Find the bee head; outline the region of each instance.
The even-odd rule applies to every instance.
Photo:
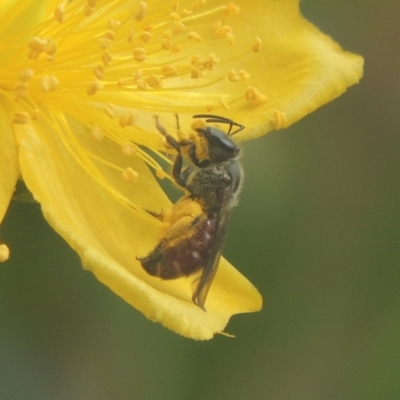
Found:
[[[213,115],[202,114],[198,115],[194,115],[193,118],[204,118],[206,123],[217,123],[230,125],[227,133],[219,129],[206,125],[195,129],[198,134],[204,137],[207,144],[208,158],[211,163],[218,163],[227,161],[236,158],[240,152],[239,146],[232,140],[231,136],[236,133],[244,129],[244,126],[224,117]],[[232,132],[233,127],[237,128]]]
[[[223,131],[216,128],[209,126],[204,127],[206,128],[196,128],[197,133],[204,137],[207,144],[208,158],[213,163],[218,163],[227,161],[235,158],[239,155],[240,149],[238,145],[232,140],[230,136]]]

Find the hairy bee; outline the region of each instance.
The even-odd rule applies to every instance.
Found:
[[[202,269],[202,272],[192,296],[192,301],[205,311],[205,301],[217,270],[225,239],[227,224],[232,208],[236,205],[238,196],[243,180],[243,172],[239,162],[240,148],[232,139],[232,135],[244,129],[243,126],[229,119],[220,116],[201,114],[192,117],[205,119],[206,124],[213,123],[223,123],[229,125],[228,133],[209,125],[205,125],[195,129],[198,135],[202,138],[207,155],[205,159],[199,159],[197,149],[197,142],[190,140],[184,140],[178,141],[166,132],[156,118],[156,125],[158,130],[166,139],[169,146],[176,150],[177,154],[172,169],[172,175],[176,183],[184,189],[186,193],[174,206],[169,214],[161,217],[170,227],[163,238],[153,251],[145,257],[139,259],[143,268],[151,275],[167,280],[174,279],[184,276],[189,276]],[[187,165],[184,167],[184,157]],[[236,130],[232,131],[235,126]]]

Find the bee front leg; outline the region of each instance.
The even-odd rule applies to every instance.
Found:
[[[176,150],[178,154],[175,159],[172,170],[172,175],[176,183],[181,187],[186,188],[186,181],[185,177],[188,175],[181,171],[183,167],[183,158],[181,150],[181,144],[173,137],[169,134],[166,130],[159,122],[158,116],[155,116],[156,126],[159,132],[165,137],[167,142],[169,146]],[[187,144],[185,141],[185,145]]]

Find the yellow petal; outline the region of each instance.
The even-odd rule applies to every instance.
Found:
[[[5,107],[5,104],[0,103],[0,141],[1,145],[0,158],[0,222],[2,221],[14,191],[19,174],[18,158],[17,149],[12,122],[10,117],[11,113],[10,110]]]
[[[196,339],[209,339],[217,332],[222,332],[232,314],[255,311],[261,308],[261,297],[253,286],[231,266],[225,260],[221,265],[207,302],[207,313],[191,302],[191,278],[167,282],[148,276],[137,260],[136,256],[147,254],[149,242],[155,244],[157,239],[154,218],[133,212],[124,206],[93,179],[86,169],[82,168],[74,157],[67,151],[63,142],[61,132],[57,135],[42,122],[36,124],[17,126],[20,149],[20,163],[25,182],[42,206],[43,213],[49,222],[81,256],[85,267],[91,270],[106,285],[149,318],[185,336]],[[129,162],[138,175],[138,181],[133,185],[113,177],[116,190],[125,195],[135,204],[152,209],[153,205],[168,207],[169,202],[140,158],[132,157]],[[107,150],[110,159],[121,160],[123,155],[112,146],[107,147],[102,143],[103,150]],[[79,124],[73,123],[74,133],[93,141],[83,127],[80,132]]]

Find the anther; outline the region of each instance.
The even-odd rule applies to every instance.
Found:
[[[274,110],[273,115],[273,124],[275,129],[283,129],[287,127],[288,121],[286,113],[282,112],[278,110]]]
[[[124,128],[126,127],[133,126],[134,126],[135,122],[135,117],[133,113],[130,114],[126,116],[124,116],[119,119],[119,125]]]
[[[254,44],[253,43],[252,48],[253,52],[257,52],[256,53],[261,51],[262,46],[262,42],[260,38],[256,36]]]
[[[104,77],[104,70],[103,66],[99,65],[93,69],[93,73],[96,78],[100,80]]]
[[[176,21],[173,25],[172,32],[175,33],[179,33],[183,32],[186,28],[185,24],[184,23],[180,21]]]
[[[202,40],[201,36],[197,33],[193,31],[188,34],[188,39],[190,40],[194,40],[196,42],[200,42]]]
[[[228,79],[233,82],[237,82],[240,78],[239,79],[239,75],[233,68],[228,74]]]
[[[235,16],[239,14],[240,10],[240,8],[233,3],[229,3],[226,7],[224,14],[226,16]]]
[[[98,41],[99,46],[102,50],[106,50],[108,48],[112,45],[112,40],[108,38],[102,37],[103,38],[99,38]]]
[[[107,66],[112,60],[112,55],[107,51],[105,51],[102,55],[102,61],[105,66]]]
[[[250,74],[246,71],[244,70],[240,70],[239,73],[240,79],[243,81],[247,81],[251,78],[251,74]]]
[[[141,62],[145,61],[146,57],[146,52],[144,48],[143,48],[138,47],[133,50],[133,54],[135,61],[140,62]]]
[[[28,40],[28,47],[32,50],[39,53],[44,51],[47,45],[47,39],[36,36],[37,37],[33,37]]]
[[[148,77],[147,76],[146,81],[147,83],[150,87],[158,89],[162,87],[163,86],[163,82],[160,78],[155,75],[152,75]]]
[[[30,121],[30,117],[28,113],[26,112],[17,112],[13,114],[13,123],[24,124],[28,123]]]
[[[161,68],[161,72],[164,77],[171,77],[177,75],[177,70],[175,66],[171,65],[168,65]]]
[[[146,31],[142,33],[140,37],[142,41],[146,43],[150,41],[152,36],[150,32]]]
[[[57,6],[54,12],[54,18],[57,22],[62,23],[64,20],[64,8],[61,6]]]
[[[90,133],[91,133],[92,137],[97,141],[101,141],[103,139],[104,135],[103,131],[96,125],[94,125]]]
[[[22,81],[26,81],[32,78],[34,74],[34,71],[32,69],[26,68],[19,74],[19,79]]]
[[[20,82],[15,86],[14,90],[17,96],[21,98],[26,96],[29,86],[26,82]]]
[[[135,144],[130,142],[126,142],[121,145],[121,151],[124,155],[128,156],[132,156],[136,154],[138,150],[138,148]]]
[[[139,8],[134,17],[136,21],[142,21],[145,17],[147,9],[147,3],[146,3],[143,1],[142,0],[139,4]]]
[[[160,179],[164,179],[167,175],[163,169],[161,168],[157,168],[155,172],[157,177]]]
[[[52,75],[44,75],[40,81],[40,84],[42,92],[47,93],[53,91],[57,89],[59,85],[59,81],[58,81],[57,77],[56,77]]]
[[[121,24],[121,22],[117,20],[113,19],[111,19],[108,21],[108,25],[109,29],[110,29],[115,32],[120,28]]]
[[[126,167],[128,168],[125,168],[121,175],[124,180],[130,183],[136,183],[138,179],[138,175],[140,175],[130,167]]]
[[[10,255],[10,251],[7,245],[3,244],[1,244],[0,247],[0,262],[4,262],[8,260]]]
[[[245,98],[250,102],[256,105],[258,105],[266,101],[267,97],[267,96],[261,93],[260,91],[253,87],[248,87],[245,92]]]

